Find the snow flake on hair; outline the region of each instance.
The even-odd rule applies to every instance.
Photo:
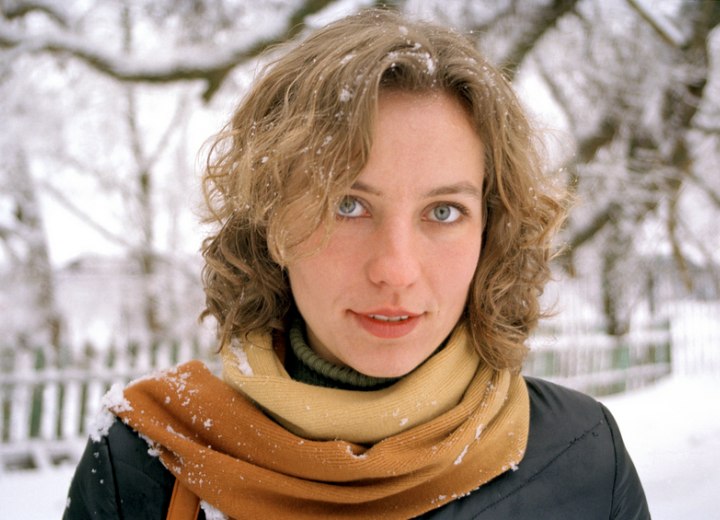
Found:
[[[349,62],[355,57],[355,53],[348,53],[341,59],[340,64],[341,65],[345,65]]]
[[[340,92],[339,97],[340,102],[345,103],[346,103],[352,99],[352,94],[350,90],[346,87],[343,87]]]
[[[434,75],[437,69],[437,66],[435,61],[429,52],[419,52],[422,47],[419,43],[416,43],[412,50],[393,51],[387,54],[392,61],[391,68],[395,68],[397,65],[397,61],[404,57],[412,57],[425,64],[425,72],[430,76]]]

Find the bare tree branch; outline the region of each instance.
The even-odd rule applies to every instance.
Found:
[[[37,1],[27,1],[25,2],[17,2],[13,5],[3,7],[2,12],[5,18],[12,20],[12,19],[21,18],[32,12],[42,12],[48,16],[61,26],[67,28],[69,24],[65,14],[59,10],[51,2]]]
[[[88,226],[93,229],[110,242],[117,244],[129,249],[136,247],[136,245],[129,241],[124,235],[113,232],[98,223],[97,221],[90,213],[83,210],[76,204],[60,189],[54,186],[47,181],[40,182],[40,187],[52,195],[54,199],[64,207]]]
[[[616,202],[611,202],[593,217],[590,222],[578,230],[574,231],[568,240],[567,243],[570,250],[576,250],[585,243],[589,241],[601,231],[606,225],[614,220],[621,206]]]
[[[154,150],[146,155],[145,162],[141,168],[151,169],[155,166],[163,152],[165,151],[173,135],[180,127],[187,116],[188,108],[190,102],[187,95],[182,95],[177,104],[175,110],[171,119],[166,126],[161,137],[154,148]]]
[[[703,192],[707,195],[716,206],[720,209],[720,194],[715,191],[703,178],[696,173],[692,171],[688,171],[687,174],[688,178],[701,188]]]
[[[715,135],[720,135],[720,126],[711,126],[701,123],[694,121],[692,127],[692,128],[697,130],[708,136]]]
[[[4,21],[0,22],[0,47],[11,48],[20,47],[29,52],[46,52],[58,54],[68,54],[84,62],[98,71],[120,81],[152,83],[167,83],[192,80],[203,80],[208,85],[203,95],[204,101],[209,101],[233,68],[247,60],[258,55],[270,46],[291,39],[303,29],[303,21],[307,16],[317,12],[331,3],[331,0],[308,0],[290,17],[285,31],[273,37],[248,45],[244,43],[235,48],[230,47],[225,49],[196,47],[150,61],[127,55],[108,53],[97,45],[65,31],[35,35],[30,35],[13,27]]]
[[[693,280],[689,270],[687,261],[681,245],[678,233],[678,220],[679,222],[678,207],[679,197],[680,189],[673,193],[668,206],[668,214],[666,222],[666,226],[671,246],[672,256],[674,261],[677,266],[683,283],[688,290],[692,290],[693,286]]]
[[[717,265],[714,260],[714,251],[708,248],[707,245],[706,237],[699,236],[695,233],[695,229],[688,225],[683,221],[679,221],[678,225],[680,232],[686,240],[691,239],[694,247],[698,249],[707,260],[707,264],[716,293],[720,293],[720,272],[716,266]]]
[[[665,42],[673,47],[680,48],[686,43],[686,38],[672,23],[672,22],[661,15],[654,15],[649,12],[646,6],[642,5],[638,0],[626,0],[630,6],[645,22],[649,24],[652,28],[661,38]]]
[[[528,28],[514,44],[503,60],[501,67],[504,69],[511,79],[515,76],[519,66],[528,54],[532,51],[543,36],[556,25],[557,21],[576,7],[578,0],[554,0],[537,12],[531,24],[528,24]]]
[[[115,171],[109,172],[103,168],[100,168],[93,164],[83,161],[67,152],[63,155],[54,159],[58,160],[60,163],[69,167],[74,171],[85,176],[96,179],[101,190],[117,192],[123,199],[130,197],[134,194],[130,188],[126,183],[122,182]]]

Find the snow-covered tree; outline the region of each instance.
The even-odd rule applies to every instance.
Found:
[[[518,83],[539,84],[543,94],[525,90],[527,104],[550,104],[556,119],[544,125],[561,129],[562,141],[550,162],[577,194],[577,203],[564,234],[570,248],[561,263],[569,273],[597,278],[608,331],[619,335],[628,328],[628,308],[647,291],[651,258],[663,255],[673,259],[677,274],[689,288],[694,284],[693,264],[718,265],[720,246],[717,223],[720,210],[720,66],[720,3],[698,0],[651,2],[644,0],[411,0],[391,2],[398,8],[453,25],[472,34],[480,48]],[[25,158],[36,190],[60,204],[136,261],[146,279],[144,301],[147,330],[160,333],[174,315],[157,301],[168,292],[160,274],[170,266],[185,272],[194,268],[181,265],[174,237],[185,233],[177,227],[192,215],[179,216],[173,206],[179,200],[192,209],[184,193],[191,189],[196,144],[220,125],[273,45],[299,36],[305,29],[377,2],[366,0],[179,0],[94,1],[2,0],[0,27],[0,80],[5,88],[23,89],[30,120],[53,121],[55,132],[42,131],[44,144],[37,146],[37,136],[25,134],[13,144]],[[100,215],[64,187],[81,185],[102,195],[107,211]],[[3,221],[0,225],[3,241],[10,227]],[[55,102],[39,101],[51,92]]]
[[[719,75],[711,66],[711,52],[717,52],[717,28],[720,23],[720,4],[713,2],[683,2],[666,14],[636,1],[585,3],[558,29],[557,42],[547,40],[537,51],[534,59],[567,117],[576,140],[576,154],[566,160],[582,210],[574,213],[568,228],[569,266],[575,254],[587,248],[599,261],[593,267],[600,272],[608,331],[617,334],[627,331],[630,306],[637,302],[649,269],[647,255],[669,254],[674,259],[678,275],[690,290],[694,280],[688,265],[694,261],[717,266],[720,243],[704,230],[695,229],[692,223],[700,214],[687,199],[689,194],[706,201],[705,210],[717,215],[720,207],[717,203],[718,171],[706,165],[720,162],[717,152],[717,107],[711,81]],[[561,54],[552,54],[553,43],[567,49]],[[715,152],[709,151],[709,144],[715,141]]]
[[[23,168],[36,203],[38,232],[30,235],[28,226],[20,227],[9,217],[3,217],[2,238],[9,259],[11,235],[15,250],[19,240],[26,246],[43,244],[45,255],[32,255],[35,264],[45,258],[48,276],[33,281],[52,301],[52,268],[42,228],[41,198],[49,199],[95,233],[97,237],[135,263],[132,269],[140,278],[137,311],[143,315],[143,332],[154,338],[177,334],[177,322],[194,322],[194,315],[179,321],[189,284],[198,288],[199,273],[182,242],[195,208],[188,192],[197,190],[192,166],[200,140],[191,124],[213,117],[212,131],[217,130],[243,85],[262,51],[297,34],[308,20],[334,2],[277,0],[263,3],[227,0],[100,2],[45,2],[4,0],[0,22],[0,59],[4,65],[4,82],[27,107],[27,121],[53,121],[53,131],[45,131],[39,139],[31,129],[18,131],[6,147],[18,157],[31,157],[35,168]],[[29,90],[23,86],[29,70],[39,85]],[[38,102],[51,91],[55,103]],[[222,117],[215,116],[213,102],[221,107]],[[6,262],[8,269],[18,270],[17,263]],[[178,214],[178,202],[185,206],[185,214]],[[224,85],[227,92],[217,97]],[[19,120],[9,109],[8,115]]]

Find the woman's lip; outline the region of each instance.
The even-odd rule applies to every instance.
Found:
[[[379,316],[388,318],[411,317],[417,317],[421,314],[416,313],[400,308],[378,308],[374,309],[365,311],[349,311],[353,313],[353,314],[369,316]]]
[[[357,323],[366,331],[376,337],[383,339],[391,339],[403,337],[413,331],[418,324],[421,316],[416,314],[402,311],[374,311],[366,313],[352,313]],[[378,317],[388,318],[388,320],[378,319]]]

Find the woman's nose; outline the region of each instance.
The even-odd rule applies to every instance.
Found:
[[[390,222],[378,227],[374,234],[374,239],[368,245],[368,253],[367,273],[370,280],[373,284],[386,286],[394,288],[401,288],[410,286],[417,281],[421,271],[420,245],[417,233],[411,226],[394,225]]]

